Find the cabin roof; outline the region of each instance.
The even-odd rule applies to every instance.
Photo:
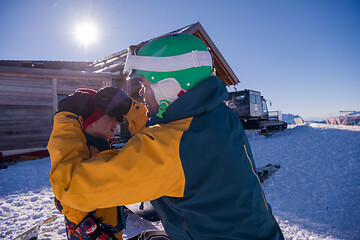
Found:
[[[239,81],[239,80],[216,46],[200,23],[199,22],[189,25],[168,33],[186,33],[194,35],[200,38],[211,50],[213,54],[214,60],[214,66],[216,70],[217,77],[224,82],[227,86],[232,85],[236,85]],[[97,72],[118,72],[122,73],[127,53],[127,49],[118,52],[104,58],[98,60],[89,65],[86,71]],[[135,45],[139,45],[147,42],[151,40],[151,39],[143,42]]]
[[[67,61],[50,61],[28,60],[0,60],[0,66],[5,67],[17,67],[22,68],[43,69],[64,70],[80,71],[84,71],[92,62]]]

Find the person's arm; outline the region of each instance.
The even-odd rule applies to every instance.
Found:
[[[136,101],[130,97],[122,90],[118,88],[109,86],[103,88],[99,90],[95,96],[94,101],[96,107],[100,109],[104,112],[111,117],[116,117],[120,123],[122,116],[125,116],[129,123],[129,131],[133,134],[140,132],[145,128],[145,125],[148,119],[147,114],[146,116],[147,111],[146,107],[142,104]]]
[[[141,103],[140,103],[136,101],[134,99],[131,107],[129,111],[126,115],[124,115],[127,120],[128,120],[130,133],[134,134],[134,135],[142,131],[145,127],[145,125],[148,120],[146,107]]]
[[[162,196],[181,197],[184,191],[185,183],[185,178],[178,150],[182,133],[189,126],[188,122],[179,127],[169,128],[158,126],[146,129],[129,140],[125,147],[119,151],[109,150],[90,158],[86,144],[86,140],[81,130],[77,115],[67,112],[59,112],[54,119],[54,127],[48,145],[51,161],[50,181],[56,198],[70,207],[88,212],[100,208],[131,204],[137,202],[153,200]]]

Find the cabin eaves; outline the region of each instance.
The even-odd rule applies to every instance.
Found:
[[[239,81],[239,80],[216,46],[200,23],[198,22],[176,30],[168,33],[186,33],[194,35],[198,37],[210,48],[214,58],[214,66],[216,70],[217,77],[224,82],[227,86],[232,85],[236,85]],[[122,71],[124,67],[125,62],[127,53],[127,49],[126,49],[96,61],[89,66],[85,71],[98,72],[119,72],[120,78],[125,79],[126,76],[122,75]],[[139,45],[147,42],[153,40],[151,39],[143,42],[135,45]]]

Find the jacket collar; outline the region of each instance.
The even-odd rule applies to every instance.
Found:
[[[146,124],[147,127],[152,125],[168,123],[174,121],[186,118],[195,116],[211,110],[227,99],[229,95],[224,83],[216,77],[212,77],[200,83],[195,87],[185,93],[168,107],[162,118],[160,118],[154,115],[150,118]]]
[[[110,144],[107,139],[100,137],[90,135],[84,132],[85,138],[86,136],[87,144],[93,146],[94,146],[100,151],[102,151],[107,150],[111,148]]]

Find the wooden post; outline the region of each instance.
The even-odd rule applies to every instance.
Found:
[[[112,86],[113,84],[112,85],[112,80],[104,80],[103,83],[103,87],[108,86]]]
[[[54,116],[57,110],[57,78],[52,78],[52,82],[53,96],[53,116]]]

